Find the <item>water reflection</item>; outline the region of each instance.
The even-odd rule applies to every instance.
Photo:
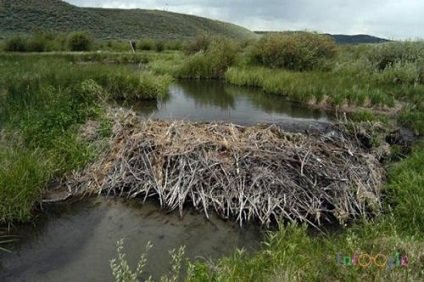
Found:
[[[257,89],[247,88],[241,88],[236,86],[230,85],[225,85],[225,91],[235,96],[247,97],[253,106],[254,105],[259,109],[267,113],[282,114],[288,115],[293,118],[309,119],[320,120],[325,120],[328,118],[322,111],[310,109],[296,104],[289,101],[284,97],[269,94],[259,93],[257,92],[261,92]]]
[[[250,251],[258,248],[261,238],[260,229],[252,225],[239,228],[236,222],[225,222],[213,214],[208,221],[203,214],[187,208],[181,218],[178,212],[167,213],[159,208],[157,203],[152,200],[143,204],[138,200],[127,201],[99,198],[89,199],[69,205],[63,204],[55,212],[50,209],[31,225],[22,226],[16,231],[21,239],[20,244],[12,247],[13,253],[0,253],[0,281],[113,281],[109,261],[116,256],[116,241],[125,237],[125,251],[131,266],[135,266],[148,241],[152,242],[154,246],[148,256],[148,260],[145,270],[145,276],[152,275],[156,280],[167,272],[170,259],[168,251],[186,245],[186,258],[194,260],[200,257],[208,259],[216,259],[224,255],[230,255],[237,248],[245,248]]]
[[[283,96],[265,94],[261,90],[234,86],[218,81],[179,81],[171,86],[168,97],[160,101],[142,101],[131,105],[141,116],[164,120],[177,120],[203,121],[207,122],[212,121],[219,121],[230,122],[245,125],[261,123],[276,123],[284,121],[297,119],[304,120],[313,120],[326,121],[332,118],[321,111],[309,109],[289,102]]]
[[[216,107],[222,110],[226,110],[230,109],[235,110],[236,102],[235,104],[236,97],[231,92],[227,91],[227,88],[224,83],[219,82],[215,81],[186,81],[182,82],[178,82],[178,87],[174,87],[173,91],[171,88],[171,96],[179,96],[184,95],[193,99],[194,102],[197,107],[205,108]]]

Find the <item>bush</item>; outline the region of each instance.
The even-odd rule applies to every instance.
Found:
[[[277,33],[267,34],[258,41],[251,50],[249,56],[251,62],[262,65],[266,67],[277,68],[281,68],[298,71],[310,70],[320,68],[327,68],[328,59],[332,59],[335,55],[337,50],[337,46],[333,39],[329,36],[305,32],[297,33]]]
[[[201,79],[199,78],[222,78],[229,67],[234,64],[239,46],[233,41],[224,37],[214,37],[212,38],[206,39],[209,43],[208,45],[203,47],[205,49],[200,51],[190,58],[182,67],[179,74],[180,77]]]
[[[165,43],[162,41],[157,41],[155,45],[155,49],[157,52],[161,52],[165,50]]]
[[[92,43],[92,39],[90,35],[88,33],[84,32],[72,32],[68,37],[68,46],[71,51],[89,51]]]
[[[371,62],[375,63],[379,70],[383,70],[388,67],[392,66],[396,63],[414,63],[419,61],[424,55],[424,42],[410,42],[394,42],[383,44],[373,46],[368,53],[368,58]]]
[[[139,41],[137,45],[140,50],[147,50],[145,51],[153,50],[155,46],[155,42],[153,40],[149,39],[143,39]]]
[[[169,50],[182,50],[182,46],[183,46],[182,42],[178,40],[174,40],[172,41],[168,41],[166,44],[166,49]]]
[[[392,64],[388,65],[384,70],[380,72],[376,72],[375,76],[376,80],[383,83],[408,84],[414,85],[416,83],[420,81],[420,75],[418,67],[415,63],[408,62],[402,63],[401,61],[397,61]]]
[[[62,34],[57,34],[50,32],[40,31],[38,30],[33,33],[31,37],[21,37],[19,36],[10,38],[6,40],[3,48],[5,51],[22,52],[35,52],[56,51],[65,50],[66,46],[66,37]]]
[[[7,39],[6,42],[5,40],[4,51],[15,52],[25,52],[27,49],[27,40],[28,39],[18,36]]]
[[[47,44],[47,40],[45,38],[41,37],[33,37],[28,43],[27,47],[27,51],[32,52],[42,52],[46,51]]]
[[[195,39],[191,41],[186,44],[185,49],[188,54],[194,54],[200,51],[206,51],[208,47],[213,39],[213,37],[211,36],[206,35],[202,34],[204,35],[198,35]]]

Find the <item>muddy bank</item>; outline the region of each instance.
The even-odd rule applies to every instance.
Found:
[[[65,202],[57,205],[45,206],[46,210],[31,224],[19,227],[14,232],[20,239],[19,245],[9,246],[14,253],[0,253],[0,281],[113,281],[109,265],[109,260],[116,257],[116,241],[125,237],[124,250],[131,266],[135,266],[148,241],[152,242],[154,246],[149,253],[145,276],[152,275],[157,278],[168,272],[170,257],[168,251],[186,245],[186,258],[194,259],[215,259],[232,253],[237,247],[251,250],[258,249],[261,238],[259,229],[252,226],[240,228],[234,223],[224,221],[212,215],[207,221],[204,216],[191,209],[185,209],[182,217],[177,213],[166,213],[153,201],[148,201],[143,204],[139,200],[128,201],[99,197]]]

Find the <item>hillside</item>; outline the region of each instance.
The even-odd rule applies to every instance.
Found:
[[[92,8],[81,8],[59,0],[0,0],[0,39],[19,34],[25,35],[29,34],[35,29],[49,30],[61,32],[69,32],[77,30],[84,30],[90,32],[94,37],[104,39],[138,39],[142,38],[161,39],[186,39],[194,37],[200,34],[219,34],[234,38],[245,39],[255,37],[254,33],[242,27],[232,24],[195,16],[156,10],[133,9],[129,10]]]
[[[340,34],[334,35],[328,34],[333,37],[337,43],[342,44],[357,44],[372,43],[380,43],[389,42],[390,40],[373,36],[367,35],[342,35]]]
[[[376,43],[380,43],[389,42],[390,40],[369,35],[352,35],[332,34],[325,34],[330,36],[339,44],[357,44]],[[262,34],[271,33],[271,31],[255,31],[256,34]],[[292,32],[297,32],[295,31],[289,31]],[[283,31],[286,32],[288,31]]]

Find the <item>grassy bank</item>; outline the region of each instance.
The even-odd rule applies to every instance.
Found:
[[[239,68],[235,67],[228,70],[225,77],[226,81],[232,84],[244,86],[260,87],[267,93],[282,95],[286,96],[292,101],[325,107],[332,108],[345,106],[394,107],[395,103],[395,93],[388,91],[389,87],[377,86],[366,76],[359,78],[346,73],[316,72],[296,72],[284,70],[274,70],[261,67]],[[401,92],[401,89],[394,90]]]
[[[140,99],[150,99],[165,95],[171,79],[166,76],[156,76],[148,72],[141,74],[126,66],[93,64],[83,65],[69,62],[66,58],[38,56],[1,55],[0,84],[0,120],[2,127],[2,133],[0,139],[0,194],[2,200],[0,204],[0,222],[25,221],[30,220],[34,205],[42,196],[50,180],[82,167],[96,156],[97,152],[92,145],[77,137],[78,126],[90,119],[102,120],[104,103],[112,100],[123,99],[129,100]]]

